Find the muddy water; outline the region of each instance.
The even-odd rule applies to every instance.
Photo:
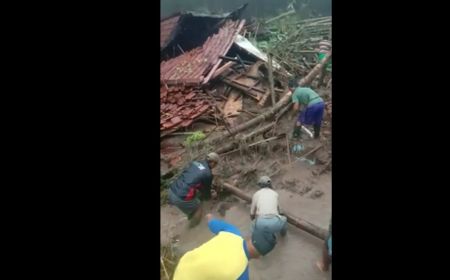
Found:
[[[250,279],[254,280],[275,279],[306,279],[310,280],[321,279],[331,279],[330,274],[321,273],[315,266],[315,262],[320,258],[322,241],[289,225],[288,234],[284,239],[280,238],[274,250],[267,255],[258,259],[250,261]],[[177,209],[171,206],[166,206],[161,209],[161,242],[164,243],[173,238],[179,240],[175,244],[174,248],[177,253],[182,254],[197,247],[214,236],[207,228],[206,219],[203,219],[200,225],[192,229],[188,229],[186,219],[179,213]],[[223,218],[215,211],[218,205],[206,204],[205,208],[218,217],[226,220],[240,228],[242,234],[245,237],[249,236],[250,230],[249,205],[243,202],[239,202],[234,204],[226,213]]]

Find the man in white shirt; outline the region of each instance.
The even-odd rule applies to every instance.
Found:
[[[267,230],[274,234],[279,233],[283,236],[285,236],[287,231],[287,217],[280,215],[280,211],[278,201],[278,193],[273,190],[271,181],[268,176],[263,176],[258,180],[258,185],[261,189],[253,195],[250,213],[251,219],[253,220],[252,227],[252,232],[259,230]]]

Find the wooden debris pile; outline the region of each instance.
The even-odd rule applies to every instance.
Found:
[[[242,112],[248,118],[262,116],[258,121],[274,117],[276,122],[288,109],[286,103],[278,104],[284,97],[288,91],[288,79],[296,75],[304,77],[309,73],[314,72],[314,78],[319,73],[314,67],[319,64],[315,56],[317,44],[323,34],[327,34],[331,21],[331,17],[295,21],[288,23],[284,22],[282,27],[276,24],[285,16],[269,20],[269,29],[274,38],[269,39],[271,45],[264,49],[270,52],[266,54],[246,38],[255,38],[251,28],[243,28],[245,21],[241,20],[224,20],[222,27],[218,28],[218,33],[210,35],[203,46],[192,50],[161,64],[162,68],[160,94],[161,102],[160,113],[161,119],[160,123],[161,137],[168,135],[180,129],[189,129],[196,120],[206,120],[219,126],[229,135],[234,135],[236,131],[241,131],[248,127],[242,128],[243,123]],[[256,109],[244,108],[244,100],[254,102]],[[271,110],[264,109],[271,105]],[[203,56],[203,61],[197,60]]]
[[[316,50],[319,42],[327,35],[331,41],[331,17],[322,17],[303,20],[299,20],[291,14],[287,14],[290,18],[279,18],[274,21],[269,20],[265,22],[255,22],[251,25],[247,26],[247,30],[252,30],[246,33],[246,37],[257,45],[263,51],[273,54],[274,58],[281,63],[286,70],[296,75],[303,76],[311,70],[313,66],[317,63]],[[261,36],[259,30],[265,30],[264,36]]]

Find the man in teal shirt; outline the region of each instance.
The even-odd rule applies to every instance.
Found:
[[[302,125],[313,125],[314,129],[314,137],[315,139],[319,138],[321,125],[323,119],[324,109],[325,105],[323,99],[314,91],[308,87],[299,87],[296,80],[291,80],[289,83],[290,90],[293,91],[292,97],[293,107],[295,112],[301,111],[300,112],[297,119],[293,134],[294,138],[300,138],[301,129]]]

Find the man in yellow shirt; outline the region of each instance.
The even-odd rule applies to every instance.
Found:
[[[252,258],[257,258],[261,255],[265,255],[274,248],[276,241],[275,236],[271,233],[267,231],[258,231],[252,234],[251,238],[246,240],[242,237],[238,228],[221,220],[214,219],[212,215],[208,213],[207,217],[209,230],[216,235],[211,239],[199,247],[184,254],[181,258],[176,268],[174,275],[173,280],[249,280],[248,260]]]

